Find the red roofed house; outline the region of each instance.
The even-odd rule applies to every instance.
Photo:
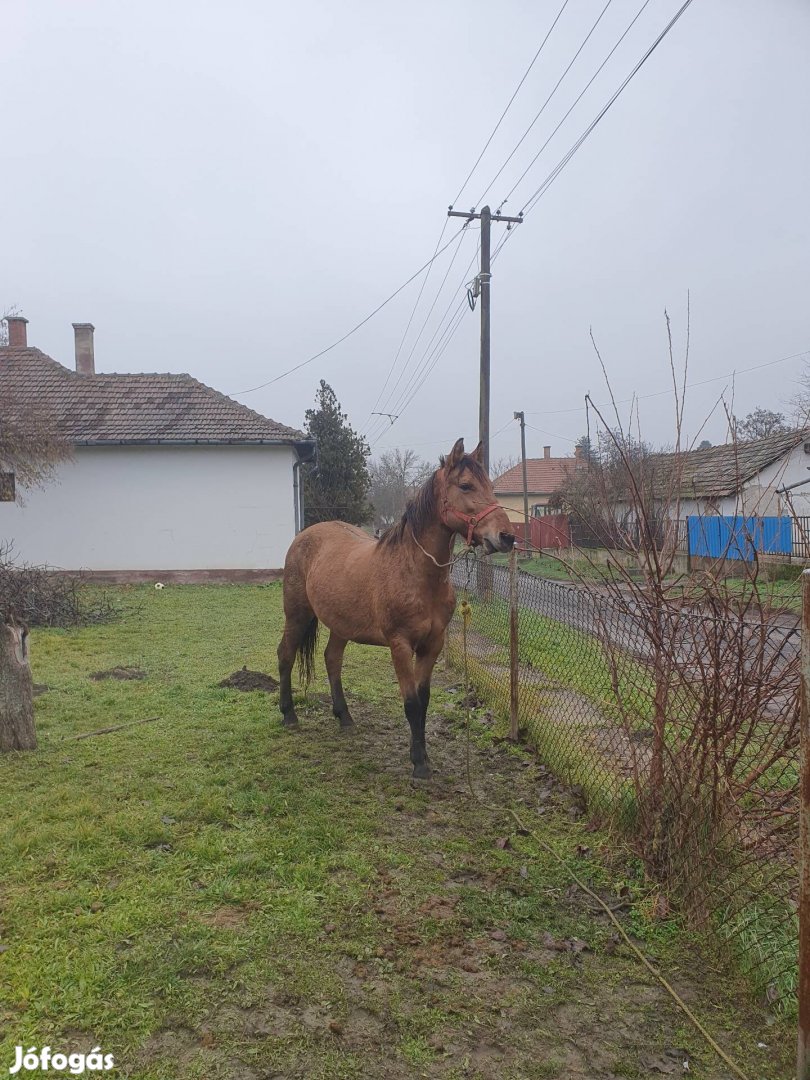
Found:
[[[70,370],[27,343],[26,319],[10,316],[8,344],[0,347],[0,423],[3,408],[34,409],[51,418],[58,432],[72,445],[73,456],[59,467],[55,481],[14,501],[14,478],[0,470],[0,540],[11,541],[18,560],[72,570],[87,570],[111,580],[262,580],[281,570],[287,548],[303,522],[299,465],[313,456],[314,443],[300,432],[268,418],[184,374],[122,374],[96,373],[92,324],[75,324],[75,370]]]
[[[527,458],[527,486],[530,517],[545,516],[550,496],[560,488],[571,471],[579,465],[579,451],[572,457],[551,457],[551,446],[545,446],[543,458]],[[495,495],[512,521],[522,522],[524,517],[522,464],[518,463],[493,481]]]

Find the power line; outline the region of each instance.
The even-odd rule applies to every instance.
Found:
[[[527,200],[521,213],[527,215],[534,207],[545,192],[579,149],[648,59],[678,21],[690,5],[693,0],[686,0],[660,33],[615,92],[588,126],[531,197]],[[576,104],[602,69],[607,61],[632,27],[647,5],[650,0],[646,0],[630,24],[611,50],[574,104]],[[404,406],[397,406],[394,411],[401,415],[413,399],[440,358],[441,352],[426,368],[424,376],[414,389]],[[494,253],[493,258],[500,253],[509,237],[507,233]],[[460,321],[460,316],[452,330],[454,334]],[[563,121],[570,113],[570,108],[563,118]],[[539,155],[535,155],[532,164],[536,160]],[[607,4],[600,15],[604,14]],[[449,342],[449,337],[445,347]]]
[[[562,5],[533,58],[509,100],[504,110],[486,141],[484,146],[454,199],[453,204],[457,203],[488,148],[521,88],[526,80],[556,25],[568,5],[569,0],[564,0]]]
[[[454,252],[437,291],[434,299],[427,313],[402,369],[390,391],[383,405],[386,409],[390,406],[397,388],[400,384],[421,338],[426,326],[442,292],[463,243],[465,230],[462,228],[458,244]],[[385,387],[384,386],[375,403],[374,408],[379,404]],[[391,412],[397,412],[394,407]]]
[[[685,1],[601,110],[548,175],[540,186],[526,202],[520,212],[524,217],[528,215],[575,154],[580,148],[626,87],[670,31],[690,5],[692,0]],[[587,89],[646,6],[645,2],[629,26],[585,88],[582,93]],[[529,167],[531,166],[570,113],[570,108],[563,119],[535,157]],[[499,247],[499,252],[512,235],[508,233]]]
[[[575,446],[576,441],[564,436],[546,431],[532,424],[526,423],[525,426],[542,434],[548,437],[571,443]]]
[[[730,372],[722,375],[686,384],[687,390],[733,378],[739,375],[767,368],[796,359],[810,356],[810,349],[808,349],[771,361]],[[643,395],[634,395],[628,398],[616,400],[615,404],[626,404],[637,401],[646,400],[675,393],[674,386],[667,389]],[[576,413],[582,411],[582,406],[556,410],[527,411],[527,415],[556,415]],[[597,405],[600,409],[610,407],[613,403],[608,402]]]
[[[519,92],[537,61],[570,0],[564,0],[559,10],[530,63],[517,85],[472,167],[453,201],[454,205],[458,201],[495,136]],[[388,372],[382,388],[373,406],[369,418],[381,400],[400,355],[429,277],[429,271],[423,282],[396,353]],[[414,351],[425,325],[424,323],[405,365],[404,372]],[[441,285],[427,317],[428,319],[442,289]],[[437,243],[437,250],[444,233],[447,222],[445,218],[445,223]],[[433,259],[438,255],[435,251]]]
[[[566,8],[570,0],[564,0],[541,43],[515,89],[453,201],[454,205],[458,201],[481,161],[519,92],[529,75]],[[380,402],[395,367],[425,288],[429,273],[423,282],[393,361],[386,376],[385,381],[366,422],[368,424],[373,411]],[[432,311],[435,306],[444,283],[442,282],[428,314],[395,386],[394,391],[401,380]],[[441,241],[443,230],[436,247]],[[608,0],[606,7],[613,1]]]
[[[443,335],[444,341],[440,340],[436,347],[431,361],[424,371],[421,377],[408,398],[400,407],[402,411],[397,415],[401,416],[411,404],[437,365],[459,327],[466,313],[465,302],[463,298],[452,317]]]
[[[660,33],[615,92],[582,134],[530,198],[524,204],[522,211],[526,216],[593,131],[628,85],[679,20],[693,1],[685,0],[680,8]]]
[[[529,164],[507,194],[501,205],[506,203],[549,144],[562,125],[594,82],[649,4],[651,0],[645,0],[638,11],[574,101],[529,163]]]
[[[456,288],[451,295],[450,299],[430,338],[421,354],[414,370],[408,378],[395,403],[391,404],[393,395],[389,396],[385,407],[398,414],[402,413],[403,403],[409,404],[412,399],[412,389],[435,352],[430,351],[439,333],[443,336],[449,326],[442,330],[446,320],[452,321],[462,304],[453,312],[453,307],[458,292],[466,288],[466,283],[471,269],[478,257],[478,247],[466,267],[461,285]],[[379,430],[374,437],[379,438]]]
[[[465,270],[462,285],[455,290],[414,371],[407,382],[391,411],[401,416],[407,408],[437,363],[458,328],[466,309],[466,296],[457,305],[455,311],[452,311],[457,293],[464,288],[469,273],[478,256],[477,249]],[[435,348],[430,352],[433,343],[449,315],[449,320]],[[450,334],[439,351],[443,339],[449,330]]]
[[[401,418],[440,359],[456,332],[463,319],[466,309],[466,298],[462,298],[457,306],[434,348],[432,352],[426,357],[427,363],[419,381],[413,388],[407,399],[401,399],[403,403],[397,405],[397,418]],[[381,437],[378,433],[377,440]]]
[[[422,446],[446,446],[449,439],[445,436],[439,439],[427,440],[408,444],[388,445],[381,446],[380,449],[385,451],[390,450],[404,450]],[[510,428],[513,422],[511,418],[506,424],[492,435],[490,441],[493,441],[509,428]]]
[[[543,113],[590,38],[613,1],[607,0],[584,39],[545,100],[543,104],[510,153],[502,164],[478,200],[476,205],[480,205],[485,197],[513,157]]]
[[[436,245],[431,263],[423,279],[415,302],[395,355],[387,373],[384,383],[373,405],[366,422],[367,426],[378,405],[386,388],[397,363],[429,278],[433,260],[437,257],[440,245],[447,227],[448,219],[445,217]]]
[[[462,321],[466,310],[463,299],[450,317],[450,321],[444,331],[442,337],[450,331],[449,335],[442,346],[441,340],[432,353],[428,354],[431,345],[452,308],[453,297],[450,302],[423,354],[416,369],[396,403],[392,409],[399,419],[409,406],[436,366]],[[492,254],[491,262],[494,262],[502,248],[509,233],[507,232]],[[465,270],[464,282],[478,255],[478,250]],[[385,432],[384,427],[382,432],[378,429],[375,434],[377,442]]]
[[[433,256],[370,313],[341,337],[324,349],[275,377],[263,383],[243,391],[236,392],[233,396],[240,396],[257,391],[275,383],[316,360],[331,351],[350,337],[386,306],[433,263],[453,242],[465,230],[461,229],[451,237],[444,246],[435,251]]]

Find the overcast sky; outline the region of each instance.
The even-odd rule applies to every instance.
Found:
[[[98,371],[186,371],[278,420],[300,427],[320,377],[332,384],[356,428],[368,430],[375,449],[406,445],[433,459],[460,435],[477,440],[478,312],[467,312],[438,359],[448,305],[462,301],[479,235],[470,228],[436,260],[396,362],[423,278],[419,278],[346,342],[292,375],[254,393],[240,394],[302,362],[346,333],[430,258],[462,183],[561,7],[562,0],[359,2],[115,2],[111,0],[4,0],[0,41],[0,93],[4,102],[0,308],[15,304],[29,319],[29,342],[72,365],[72,321],[94,322]],[[492,267],[492,457],[514,454],[519,444],[513,410],[527,411],[529,453],[569,453],[585,426],[583,395],[607,399],[588,331],[592,327],[620,400],[639,393],[642,433],[656,444],[673,440],[673,395],[649,396],[669,386],[664,308],[671,314],[678,359],[683,357],[687,290],[691,295],[691,378],[697,383],[810,350],[809,67],[810,4],[801,0],[696,0],[507,243]],[[604,0],[570,0],[460,200],[462,209],[503,200],[641,7],[643,0],[612,0],[572,68],[490,191],[486,188],[535,116],[604,7]],[[676,0],[649,0],[637,22],[503,208],[518,213],[680,6]],[[736,376],[735,411],[785,406],[805,362],[800,357]],[[721,378],[690,392],[686,429],[693,435],[728,381]],[[722,442],[726,421],[718,408],[703,434]],[[368,417],[372,409],[401,414],[395,425]],[[453,256],[444,290],[424,322]],[[459,230],[448,222],[442,244]]]

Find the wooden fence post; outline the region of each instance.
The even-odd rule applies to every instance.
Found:
[[[519,729],[518,702],[518,674],[519,668],[518,645],[518,591],[517,546],[511,549],[509,561],[510,609],[510,726],[509,738],[513,741],[517,741]]]
[[[799,1018],[798,1033],[797,1080],[810,1080],[810,569],[802,572],[801,684],[801,737],[800,746],[801,768],[800,795],[800,841],[799,862],[800,884],[799,911],[799,957],[798,1002]]]

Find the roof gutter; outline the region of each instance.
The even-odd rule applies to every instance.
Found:
[[[785,494],[796,488],[801,487],[810,483],[810,477],[805,479],[784,487],[776,489],[776,494]]]
[[[299,459],[299,463],[307,463],[315,461],[317,456],[317,443],[315,439],[304,439],[293,444]]]

